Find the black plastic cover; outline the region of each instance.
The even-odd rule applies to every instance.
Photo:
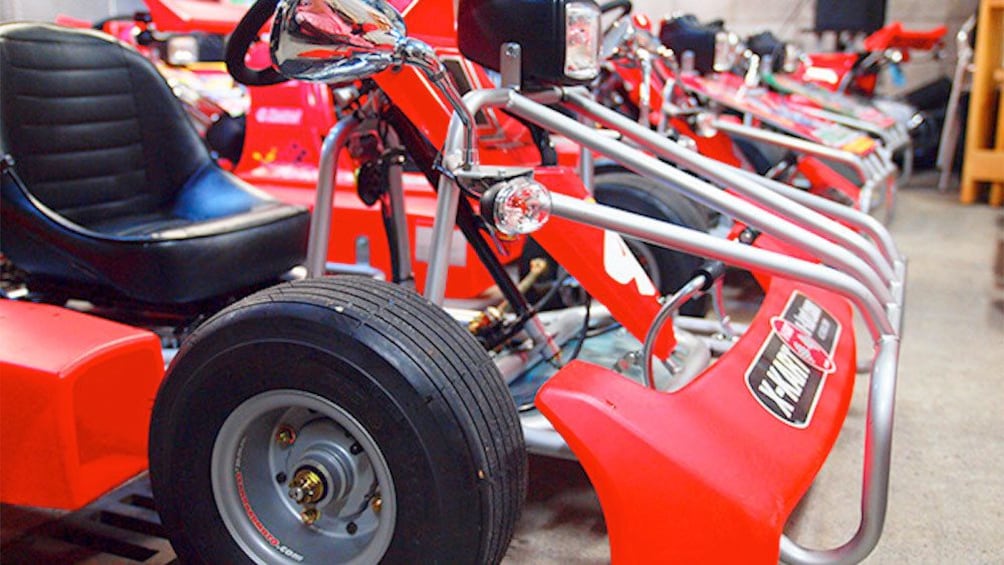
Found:
[[[564,73],[565,49],[565,6],[569,0],[460,0],[458,10],[458,38],[460,51],[467,58],[495,71],[500,71],[500,47],[508,42],[518,43],[522,48],[522,69],[524,86],[536,84],[581,84],[588,81],[577,81],[567,78]]]
[[[695,16],[689,14],[668,19],[663,21],[659,34],[660,41],[675,52],[677,57],[681,57],[687,50],[694,53],[695,70],[702,74],[712,73],[714,69],[716,38],[717,33],[722,30],[722,23],[717,21],[706,24],[700,23]]]
[[[772,58],[772,72],[782,72],[787,49],[787,44],[770,31],[766,31],[750,36],[746,41],[746,46],[754,53],[762,58],[769,56]]]

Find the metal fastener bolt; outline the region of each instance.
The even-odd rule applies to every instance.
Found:
[[[311,507],[304,510],[299,514],[303,523],[308,526],[314,524],[320,517],[320,511],[316,508]]]
[[[358,529],[357,523],[353,522],[349,522],[346,527],[347,532],[351,535],[354,535]]]
[[[371,499],[371,507],[375,513],[380,513],[382,506],[382,497],[376,496]]]
[[[296,441],[296,432],[291,428],[287,426],[283,426],[276,432],[275,439],[278,444],[284,447],[289,447]]]

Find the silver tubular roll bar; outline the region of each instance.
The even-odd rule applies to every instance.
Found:
[[[731,241],[614,208],[553,193],[552,213],[556,216],[610,230],[651,243],[718,260],[749,269],[759,270],[826,288],[848,299],[859,310],[872,336],[876,354],[871,373],[863,463],[862,516],[855,535],[840,547],[826,550],[806,549],[783,535],[779,544],[782,558],[787,562],[824,565],[862,560],[873,549],[881,533],[887,505],[892,426],[902,314],[905,261],[896,258],[890,287],[872,288],[879,275],[863,261],[855,260],[853,268],[842,270]],[[646,175],[671,184],[703,202],[741,219],[765,215],[765,211],[619,142],[609,140],[578,123],[510,89],[497,89],[469,92],[463,99],[472,114],[487,105],[504,106],[512,113],[564,135]],[[438,196],[437,210],[454,213],[437,215],[434,228],[426,296],[441,303],[459,188],[444,175]],[[840,256],[840,246],[772,214],[771,222],[746,222],[774,235],[785,234],[820,257]],[[456,115],[452,118],[444,150],[444,161],[451,165],[458,163],[458,148],[462,146],[464,129]],[[562,91],[553,90],[534,96],[542,103],[554,103],[562,97]],[[859,218],[859,222],[880,235],[883,229]],[[758,201],[769,190],[763,187],[755,193]],[[429,293],[430,284],[439,288]]]
[[[893,267],[896,256],[895,250],[882,248],[878,251],[859,234],[810,208],[783,197],[768,193],[755,181],[744,175],[740,175],[737,169],[686,149],[647,128],[634,126],[633,122],[616,112],[596,103],[578,91],[567,91],[566,98],[574,107],[607,126],[619,130],[626,136],[661,157],[669,160],[686,169],[710,178],[720,184],[754,198],[784,215],[786,219],[804,228],[821,229],[835,241],[860,255],[886,281],[891,281],[894,277]]]

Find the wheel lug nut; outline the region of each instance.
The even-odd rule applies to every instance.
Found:
[[[353,522],[349,522],[346,527],[347,532],[351,535],[354,535],[358,529],[357,523]]]
[[[311,507],[304,510],[300,513],[301,520],[305,525],[309,526],[313,524],[320,518],[321,512],[316,508]]]
[[[350,447],[350,451],[352,455],[357,455],[363,451],[363,450],[362,446],[358,443],[353,443]]]
[[[371,507],[375,513],[380,513],[382,506],[382,498],[379,496],[375,496],[371,501]]]
[[[296,432],[291,428],[287,426],[283,426],[276,431],[275,440],[280,446],[285,447],[292,446],[296,439]]]

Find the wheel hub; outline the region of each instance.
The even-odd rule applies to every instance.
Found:
[[[284,556],[279,560],[290,563],[315,562],[320,559],[350,563],[375,562],[390,544],[396,518],[396,506],[391,475],[378,445],[354,418],[327,400],[300,391],[270,391],[251,398],[234,411],[221,429],[214,448],[213,485],[217,506],[230,533],[246,553],[253,556]],[[354,540],[350,543],[340,543],[336,540]]]
[[[299,469],[289,484],[289,495],[296,503],[306,506],[315,504],[324,497],[326,491],[325,486],[325,482],[317,470],[305,465]]]

